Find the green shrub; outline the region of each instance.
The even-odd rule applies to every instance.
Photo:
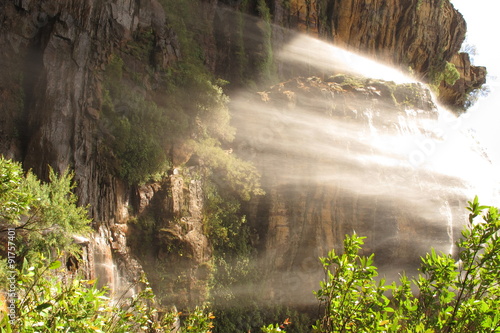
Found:
[[[270,10],[267,5],[265,0],[258,0],[257,5],[257,9],[259,14],[263,21],[262,31],[263,37],[263,43],[261,56],[259,62],[259,70],[262,80],[265,82],[275,83],[274,82],[276,75],[274,60],[274,55],[272,43],[273,43],[272,36],[272,19]]]
[[[112,139],[105,143],[112,152],[113,159],[112,164],[118,176],[132,184],[142,183],[152,178],[155,174],[164,172],[171,166],[167,154],[169,137],[186,127],[180,117],[169,117],[169,112],[164,108],[160,108],[155,102],[148,100],[137,91],[122,93],[125,89],[125,83],[116,83],[115,88],[119,93],[114,97],[105,90],[103,108],[105,115],[106,128],[110,133]]]
[[[2,223],[17,223],[20,216],[28,211],[34,199],[33,196],[24,189],[24,180],[22,168],[20,164],[4,158],[3,156],[0,156],[0,218]]]
[[[76,185],[72,180],[74,175],[68,171],[58,175],[49,167],[49,182],[45,183],[40,181],[33,173],[28,172],[25,177],[20,164],[0,157],[1,186],[0,193],[0,210],[1,218],[0,223],[4,231],[10,228],[16,229],[18,238],[17,245],[17,255],[21,258],[37,252],[48,253],[54,251],[62,251],[70,253],[78,253],[78,247],[73,243],[72,235],[86,235],[90,233],[91,229],[86,207],[77,206],[78,199],[72,191]]]
[[[460,74],[457,69],[455,65],[449,62],[446,62],[444,68],[439,71],[433,71],[431,70],[429,75],[430,79],[430,86],[434,92],[438,92],[441,82],[444,82],[449,85],[454,85],[457,80],[460,79]]]
[[[451,63],[447,62],[443,74],[443,79],[446,83],[450,85],[454,85],[457,80],[460,79],[460,75],[455,65]]]
[[[210,182],[205,182],[204,187],[205,200],[204,209],[204,216],[205,232],[208,236],[217,254],[232,253],[230,254],[242,253],[249,254],[248,238],[249,232],[245,216],[240,213],[240,203],[236,198],[231,196],[223,197],[219,192],[217,186]]]
[[[200,160],[201,164],[206,167],[206,171],[209,172],[216,184],[223,188],[225,187],[239,196],[243,200],[249,200],[252,195],[263,195],[264,193],[260,186],[260,176],[254,165],[249,162],[244,161],[235,156],[229,151],[224,151],[216,140],[211,139],[207,139],[195,144],[195,151]]]
[[[458,261],[449,254],[438,254],[433,250],[422,259],[419,276],[411,280],[403,275],[398,284],[387,285],[383,279],[376,283],[377,269],[373,265],[373,255],[368,257],[358,255],[364,239],[356,235],[346,236],[344,243],[344,253],[340,255],[332,251],[325,258],[321,258],[325,271],[326,277],[316,295],[323,304],[324,314],[314,328],[320,332],[448,332],[500,332],[500,288],[498,282],[500,275],[500,216],[497,208],[479,205],[477,197],[469,205],[469,222],[457,244],[459,250]],[[388,291],[392,291],[392,297],[387,297]],[[482,221],[478,221],[477,217],[482,217]]]

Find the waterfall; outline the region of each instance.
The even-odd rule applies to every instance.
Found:
[[[125,297],[133,296],[136,291],[136,286],[130,276],[124,276],[118,267],[116,258],[113,254],[112,246],[110,239],[110,230],[101,226],[93,236],[91,243],[89,245],[89,258],[93,265],[89,274],[91,279],[97,279],[97,285],[100,289],[105,286],[109,289],[109,297],[114,301],[118,301]],[[130,266],[133,267],[135,261],[131,259]]]
[[[110,246],[107,240],[105,228],[100,227],[98,231],[95,235],[92,243],[93,251],[93,257],[95,276],[98,280],[97,282],[99,287],[107,286],[109,289],[112,295],[117,291],[117,283],[119,280],[117,271]]]
[[[345,234],[354,232],[367,237],[366,252],[376,252],[376,262],[388,271],[415,270],[420,257],[432,248],[452,255],[455,241],[466,219],[465,204],[480,190],[475,184],[484,185],[494,168],[485,151],[473,140],[463,118],[456,117],[436,103],[431,91],[424,85],[395,69],[301,34],[279,53],[279,58],[290,66],[310,68],[316,76],[298,77],[276,85],[254,96],[244,92],[232,98],[231,106],[239,136],[237,154],[256,163],[263,176],[263,185],[268,195],[260,201],[267,211],[257,214],[268,219],[256,218],[253,222],[258,228],[267,228],[266,240],[262,240],[262,264],[267,265],[269,290],[273,290],[273,298],[296,302],[306,302],[322,274],[319,263],[311,265],[311,258],[323,256],[331,249],[339,246]],[[298,292],[293,296],[280,292],[292,280],[307,285],[305,295]],[[494,186],[480,189],[483,195],[495,193]],[[486,171],[479,173],[474,169]]]

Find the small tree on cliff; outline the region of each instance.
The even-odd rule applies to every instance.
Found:
[[[77,253],[79,248],[73,241],[73,235],[77,234],[84,236],[90,233],[91,229],[86,207],[77,206],[77,197],[72,191],[76,185],[72,180],[73,174],[67,171],[58,176],[53,170],[49,168],[49,183],[41,182],[31,171],[25,174],[20,164],[0,157],[0,235],[6,236],[8,230],[15,230],[16,236],[16,256],[19,261],[31,253],[42,252],[46,254],[62,251],[73,254]],[[6,246],[5,241],[1,246]]]
[[[438,254],[433,250],[422,259],[419,276],[410,281],[404,274],[398,284],[387,285],[383,279],[376,283],[377,268],[373,266],[373,255],[367,257],[358,255],[364,239],[356,235],[346,236],[344,243],[344,254],[338,254],[332,250],[326,258],[321,258],[325,271],[326,277],[316,295],[323,304],[324,314],[314,328],[319,332],[455,332],[500,332],[500,216],[497,208],[488,206],[480,206],[477,197],[467,207],[470,213],[467,227],[462,232],[462,237],[457,243],[459,250],[458,261],[447,254]],[[387,297],[388,291],[392,291],[392,297]]]

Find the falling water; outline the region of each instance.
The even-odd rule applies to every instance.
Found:
[[[297,34],[277,55],[277,60],[300,66],[306,65],[319,70],[323,73],[330,73],[341,72],[345,74],[357,74],[368,78],[392,81],[399,83],[416,82],[414,79],[395,68],[381,63],[369,58],[346,50],[328,43],[303,34]]]
[[[465,220],[465,204],[476,194],[489,201],[496,193],[492,176],[494,167],[462,118],[458,118],[435,103],[425,103],[432,100],[431,92],[422,84],[395,69],[306,36],[299,35],[280,51],[277,57],[288,66],[306,66],[319,77],[294,79],[261,92],[259,98],[245,92],[233,98],[234,122],[240,136],[238,155],[254,161],[263,174],[263,184],[268,194],[268,234],[265,241],[263,259],[270,268],[271,289],[288,284],[302,285],[308,276],[321,278],[321,267],[309,264],[330,249],[338,247],[345,234],[353,231],[373,239],[367,245],[369,251],[374,251],[396,270],[407,269],[407,264],[415,265],[419,257],[432,247],[453,255],[455,240]],[[409,89],[418,89],[422,99],[418,105],[409,104],[403,109],[395,109],[392,100],[380,98],[388,81],[403,83]],[[335,94],[330,74],[345,73],[364,76],[364,86],[350,94],[359,98],[346,101],[343,93]]]
[[[99,228],[98,232],[96,234],[92,243],[93,251],[93,257],[95,276],[98,280],[98,284],[100,287],[105,286],[109,287],[110,293],[114,294],[117,288],[117,270],[113,258],[111,249],[107,241],[106,233],[103,228]]]
[[[118,268],[112,251],[112,247],[109,242],[110,236],[109,231],[105,228],[100,227],[94,236],[90,246],[91,246],[90,255],[92,256],[91,260],[94,266],[90,273],[92,279],[97,279],[97,284],[99,288],[106,286],[109,291],[109,296],[113,302],[117,302],[127,297],[133,296],[136,292],[135,287],[135,283],[128,278],[123,276]]]

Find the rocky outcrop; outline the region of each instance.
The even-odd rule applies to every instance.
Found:
[[[178,169],[160,184],[144,185],[138,189],[136,196],[139,212],[138,216],[131,224],[127,235],[128,243],[144,269],[159,300],[164,304],[191,307],[201,304],[206,300],[210,270],[211,248],[203,226],[204,217],[203,213],[204,201],[201,180],[192,178],[196,175],[197,169],[185,169],[180,173]]]
[[[487,72],[485,67],[479,66],[473,66],[468,53],[460,53],[453,56],[450,63],[454,64],[460,75],[460,78],[452,85],[442,82],[439,88],[439,100],[445,105],[450,106],[455,110],[464,110],[473,102],[473,98],[470,94],[474,91],[480,91],[481,87],[486,83],[486,78]]]
[[[78,194],[82,203],[91,205],[91,215],[98,222],[113,222],[123,199],[118,199],[128,195],[127,190],[114,180],[105,164],[105,156],[101,156],[99,149],[98,123],[102,99],[102,72],[113,50],[130,41],[138,30],[149,28],[155,32],[155,58],[160,65],[167,66],[179,56],[175,36],[167,27],[165,16],[162,6],[155,0],[110,2],[96,1],[62,1],[42,2],[5,0],[0,3],[2,15],[0,42],[2,46],[1,65],[13,72],[10,76],[4,75],[0,89],[5,98],[5,120],[0,131],[4,133],[3,148],[10,151],[18,159],[24,160],[26,168],[31,168],[43,179],[47,177],[47,168],[50,164],[57,172],[70,168],[75,169],[75,178],[79,185]],[[8,125],[25,121],[29,127],[22,125],[22,133],[7,135],[12,130]],[[8,110],[10,105],[16,105],[16,109]]]

